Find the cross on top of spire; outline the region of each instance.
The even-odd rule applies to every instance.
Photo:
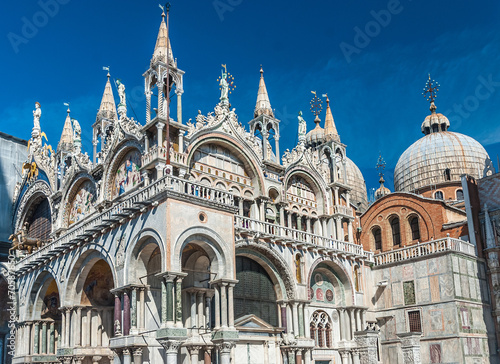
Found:
[[[440,86],[438,82],[431,78],[430,74],[429,73],[428,78],[428,79],[424,88],[423,91],[425,91],[421,94],[432,104],[436,98]]]
[[[377,162],[376,167],[379,173],[379,177],[382,178],[383,178],[384,174],[384,170],[386,165],[386,163],[382,157],[380,153]]]
[[[310,109],[313,114],[314,114],[317,119],[318,117],[322,110],[322,101],[317,95],[316,91],[311,91],[312,94],[314,94],[314,96],[310,103],[311,105]]]

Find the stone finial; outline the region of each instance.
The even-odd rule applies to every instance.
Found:
[[[260,77],[259,86],[256,104],[254,112],[254,117],[257,117],[261,115],[267,115],[273,117],[275,116],[272,110],[264,78],[263,74],[264,72],[261,65],[260,72],[261,76]]]

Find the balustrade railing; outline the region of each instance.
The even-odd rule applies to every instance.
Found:
[[[475,255],[475,249],[474,245],[462,240],[447,237],[445,238],[435,240],[410,246],[395,250],[374,255],[375,265],[383,265],[406,260],[445,251],[456,251],[471,255]]]
[[[353,212],[352,209],[346,206],[339,205],[335,205],[334,208],[334,213],[338,214],[342,214],[348,216],[353,216]]]
[[[282,226],[237,215],[235,218],[235,225],[236,229],[243,229],[261,233],[272,236],[275,238],[280,239],[288,240],[300,243],[310,244],[313,246],[326,248],[336,250],[341,252],[358,256],[363,256],[369,259],[373,259],[373,253],[364,251],[361,245],[337,240],[306,232]]]
[[[97,215],[91,216],[69,228],[64,234],[54,241],[42,247],[30,255],[21,258],[15,265],[16,270],[22,266],[40,259],[46,259],[47,256],[58,249],[64,249],[65,245],[77,241],[94,234],[110,225],[113,221],[116,222],[128,216],[134,211],[145,205],[152,203],[162,192],[169,191],[173,191],[190,197],[195,199],[206,200],[224,205],[228,207],[234,207],[234,196],[229,192],[210,187],[174,176],[168,175],[135,192],[128,196],[123,196],[124,199],[107,210]]]
[[[145,166],[154,161],[158,159],[166,160],[167,154],[167,149],[164,147],[158,147],[157,145],[153,145],[145,154],[142,155],[142,166]]]

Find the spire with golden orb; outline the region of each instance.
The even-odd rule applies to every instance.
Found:
[[[330,140],[334,140],[338,142],[340,141],[340,138],[337,131],[334,121],[330,106],[330,101],[327,94],[324,94],[323,97],[326,97],[327,106],[326,110],[325,125],[324,131],[325,129],[325,137],[327,141]]]

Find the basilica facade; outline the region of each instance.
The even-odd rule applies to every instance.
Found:
[[[348,154],[337,130],[328,99],[325,113],[316,112],[316,127],[308,132],[301,113],[298,118],[298,144],[290,151],[280,152],[280,121],[274,115],[261,68],[254,117],[244,126],[229,103],[230,75],[224,66],[220,77],[221,94],[213,112],[184,121],[182,112],[183,76],[169,42],[166,17],[164,13],[149,68],[144,74],[146,102],[144,126],[128,115],[125,85],[118,81],[116,105],[109,73],[92,132],[94,149],[90,156],[82,151],[81,134],[85,132],[68,109],[60,140],[55,150],[44,142],[42,107],[38,102],[33,113],[34,123],[21,182],[14,191],[10,262],[2,265],[2,276],[16,275],[16,324],[14,363],[206,363],[288,363],[475,363],[497,362],[496,326],[492,313],[495,302],[480,229],[473,226],[469,183],[495,172],[483,147],[472,139],[448,131],[449,121],[433,106],[421,129],[425,136],[402,155],[395,172],[396,193],[391,193],[382,184],[376,201],[369,207],[364,178]],[[462,158],[451,146],[461,145]],[[169,98],[175,93],[175,109]]]

